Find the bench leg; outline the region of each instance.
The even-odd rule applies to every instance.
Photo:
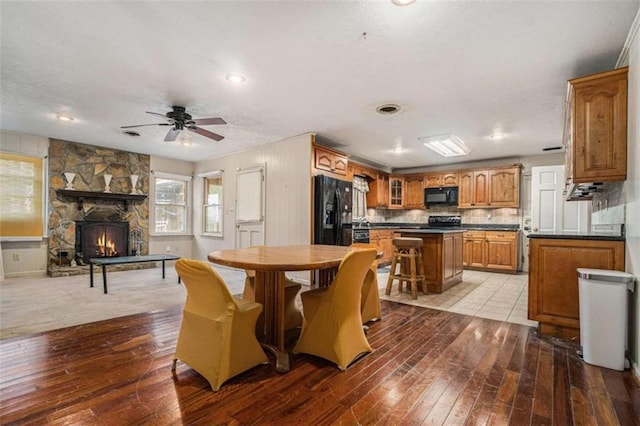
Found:
[[[93,288],[94,286],[93,268],[93,263],[90,262],[89,264],[90,268],[90,287]]]
[[[106,269],[106,265],[102,265],[103,282],[104,294],[107,294],[107,282]]]
[[[163,259],[162,264],[162,278],[165,279],[165,262]]]

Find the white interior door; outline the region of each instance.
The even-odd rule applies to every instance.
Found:
[[[554,233],[558,232],[573,233],[586,233],[590,230],[591,201],[565,201],[563,196],[564,186],[564,164],[555,166],[548,166],[532,167],[531,196],[531,218],[532,226],[531,233]]]
[[[236,180],[236,248],[245,248],[250,246],[261,245],[265,245],[265,167],[263,165],[245,169],[239,169],[237,173]]]

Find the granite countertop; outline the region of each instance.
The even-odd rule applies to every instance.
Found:
[[[569,233],[565,233],[560,232],[556,233],[532,233],[527,235],[528,238],[541,239],[559,239],[582,240],[595,240],[618,241],[625,241],[625,237],[621,235],[616,235],[604,233],[587,233],[583,234]]]
[[[415,234],[440,234],[455,233],[459,233],[466,232],[466,230],[462,228],[430,228],[418,229],[408,228],[410,229],[405,228],[401,228],[396,231],[400,233]]]
[[[434,227],[427,224],[415,223],[370,223],[369,229],[409,229],[413,230],[418,229],[435,229],[440,230],[447,229],[464,230],[462,231],[471,230],[484,230],[507,231],[519,231],[520,225],[516,224],[512,225],[504,224],[463,224],[461,228]]]

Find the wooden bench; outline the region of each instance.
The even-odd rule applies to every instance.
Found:
[[[110,265],[116,265],[132,263],[156,262],[161,261],[162,263],[162,278],[165,279],[165,261],[170,260],[176,260],[181,258],[179,256],[163,254],[149,255],[126,256],[118,257],[113,257],[93,258],[89,259],[90,273],[90,287],[94,287],[93,272],[93,266],[96,265],[102,266],[103,284],[104,294],[107,294],[107,282],[106,267]],[[178,277],[178,283],[181,282],[180,277]]]

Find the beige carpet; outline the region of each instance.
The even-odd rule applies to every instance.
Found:
[[[94,288],[89,288],[89,275],[54,278],[47,277],[37,278],[12,278],[0,282],[0,339],[29,334],[113,318],[156,310],[183,304],[186,296],[185,287],[177,283],[178,278],[172,263],[167,262],[166,271],[166,279],[162,279],[161,268],[113,272],[107,274],[109,294],[103,294],[102,277],[100,273],[94,273]],[[244,272],[223,268],[216,268],[223,276],[232,293],[241,293],[244,283]]]

